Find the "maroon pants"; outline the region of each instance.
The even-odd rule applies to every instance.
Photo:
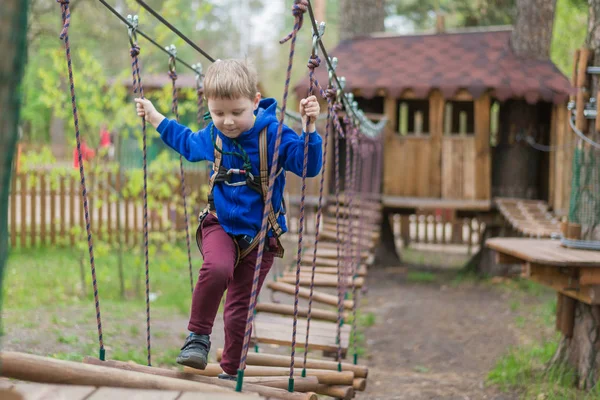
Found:
[[[202,251],[204,260],[193,295],[190,320],[188,330],[197,334],[211,335],[214,322],[224,292],[227,288],[227,293],[224,310],[225,345],[220,365],[224,372],[235,375],[239,366],[246,324],[253,279],[257,255],[257,247],[235,266],[237,251],[234,241],[221,227],[216,217],[209,214],[203,221],[201,230],[202,240]],[[266,250],[263,254],[258,289],[259,293],[266,276],[274,262],[274,253]]]

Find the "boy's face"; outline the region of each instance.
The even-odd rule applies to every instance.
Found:
[[[250,129],[254,123],[254,110],[257,109],[262,95],[258,92],[253,100],[244,97],[235,99],[219,99],[209,98],[207,102],[208,106],[214,125],[226,136],[233,139],[238,137],[244,132]]]

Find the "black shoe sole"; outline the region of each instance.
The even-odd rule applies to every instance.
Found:
[[[177,357],[176,362],[181,365],[187,366],[196,369],[203,370],[205,369],[207,365],[207,361],[205,358],[201,357],[193,356],[194,355],[186,357],[185,358],[180,356]]]

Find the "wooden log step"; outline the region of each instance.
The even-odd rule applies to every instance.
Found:
[[[201,382],[187,381],[170,377],[158,376],[132,371],[119,371],[104,366],[92,365],[44,357],[28,354],[8,351],[4,351],[0,355],[3,376],[26,381],[42,383],[59,384],[68,384],[88,386],[107,386],[140,389],[152,389],[190,391],[234,395],[236,394],[231,389]]]
[[[293,320],[291,317],[285,317],[272,314],[261,313],[256,315],[255,328],[252,339],[259,343],[275,344],[290,347],[292,338]],[[320,321],[311,321],[309,340],[309,350],[320,350],[328,352],[337,352],[338,348],[336,330],[337,332],[337,324]],[[306,320],[298,318],[296,328],[296,346],[300,348],[304,347],[306,331]],[[341,345],[343,357],[345,356],[348,346],[351,327],[346,324],[341,327]],[[326,328],[322,324],[328,325]]]
[[[358,237],[351,237],[350,243],[356,244],[360,244],[363,249],[372,249],[375,245],[375,241],[371,239],[366,239],[364,238],[360,241]],[[324,230],[319,233],[319,240],[337,240],[337,235],[335,231]],[[346,237],[344,237],[344,241],[348,241]]]
[[[314,280],[314,287],[327,287],[338,288],[338,281],[337,276],[329,274],[316,274]],[[278,279],[279,281],[290,284],[295,285],[296,281],[295,272],[288,272]],[[359,277],[354,279],[347,277],[345,285],[349,287],[354,284],[356,287],[361,288],[364,284],[364,278]],[[310,286],[311,282],[311,275],[300,273],[300,286]]]
[[[336,247],[327,247],[331,245],[326,245],[320,242],[317,249],[317,258],[337,258],[337,251]],[[314,246],[308,246],[304,248],[304,253],[306,257],[307,253],[311,257],[310,260],[312,260]],[[367,251],[361,251],[361,259],[367,259],[371,254]],[[342,255],[345,254],[343,248],[341,249]],[[337,243],[333,243],[334,246],[337,246]]]
[[[228,389],[234,390],[236,386],[236,382],[228,381],[206,376],[201,376],[174,370],[151,367],[130,362],[115,361],[115,360],[102,361],[96,358],[88,357],[84,357],[84,363],[114,368],[125,371],[133,371],[146,374],[179,379],[189,381],[205,383]],[[272,397],[285,399],[290,398],[297,400],[313,400],[317,397],[312,393],[288,393],[286,384],[284,387],[281,383],[273,381],[262,381],[255,379],[244,379],[243,391],[247,392],[256,393],[267,398]],[[316,389],[313,381],[301,381],[299,383],[299,388],[306,389],[305,392],[315,392],[311,388]],[[305,390],[297,390],[300,392]]]
[[[328,258],[318,258],[317,257],[316,262],[317,267],[330,267],[337,268],[338,263],[338,259]],[[301,260],[301,265],[312,266],[312,256],[308,257],[306,254]],[[367,268],[366,264],[362,264],[361,267]],[[344,264],[343,260],[340,264],[342,267]]]
[[[256,306],[256,312],[264,312],[285,315],[293,315],[294,309],[294,305],[269,303],[258,303]],[[338,318],[338,312],[315,308],[313,305],[311,312],[311,318],[318,320],[333,322],[337,322]],[[308,314],[308,307],[298,307],[298,315],[301,317],[306,318]],[[347,318],[348,315],[345,311],[342,316],[343,318]]]
[[[249,352],[247,356],[247,365],[257,365],[279,367],[289,367],[290,361],[290,357],[286,355],[279,355]],[[307,358],[306,368],[313,369],[333,370],[338,371],[338,361],[333,361]],[[358,378],[368,378],[368,369],[366,366],[351,364],[353,363],[341,363],[342,371],[352,371],[355,376],[355,380]],[[295,365],[299,367],[303,366],[303,355],[297,355],[295,358]],[[221,361],[223,350],[221,348],[217,350],[217,361]]]
[[[353,386],[354,374],[352,371],[342,371],[342,372],[327,370],[311,369],[307,369],[306,373],[307,377],[316,377],[320,384],[331,385],[346,385]],[[244,371],[244,380],[248,377],[266,377],[289,376],[290,372],[289,367],[274,367],[247,365]],[[200,370],[188,367],[184,367],[184,372],[197,375],[209,377],[215,377],[223,372],[221,366],[215,363],[209,363],[204,370]],[[294,372],[294,380],[300,378],[301,369],[295,367]]]
[[[381,212],[366,209],[362,209],[358,208],[353,205],[352,210],[346,207],[340,207],[339,210],[340,215],[349,215],[353,217],[359,217],[363,215],[367,217],[371,221],[379,221],[381,217]],[[337,211],[335,205],[327,207],[327,213],[330,215],[335,216]]]
[[[353,220],[349,221],[345,219],[340,218],[337,223],[341,226],[348,226],[361,227],[370,231],[375,231],[380,230],[380,225],[373,223],[370,221],[362,221],[362,223],[357,220]],[[336,219],[335,214],[331,215],[327,215],[323,216],[322,221],[323,224],[331,225],[336,226]]]
[[[337,267],[325,266],[316,266],[315,269],[316,274],[322,274],[337,275],[338,273]],[[363,277],[367,275],[367,269],[365,265],[361,265],[356,272],[357,275]],[[312,273],[312,265],[301,265],[301,273],[310,274]],[[291,270],[295,270],[295,265]]]
[[[380,233],[379,228],[372,230],[367,227],[362,228],[360,227],[355,227],[353,230],[353,234],[358,235],[362,235],[363,239],[370,238],[374,240],[379,239]],[[325,224],[320,228],[320,232],[325,232],[332,233],[337,236],[337,228],[335,224]],[[339,226],[340,236],[341,241],[349,231],[348,227],[344,225]]]
[[[322,303],[337,307],[338,302],[338,298],[336,295],[332,295],[325,293],[317,291],[313,291],[313,301]],[[279,281],[280,282],[274,282],[270,281],[272,282],[267,282],[267,287],[272,290],[284,293],[291,295],[295,295],[295,285],[293,285]],[[308,299],[310,295],[310,290],[306,288],[299,288],[299,292],[298,294],[300,298]],[[345,309],[351,310],[353,307],[353,300],[344,300],[343,305]]]

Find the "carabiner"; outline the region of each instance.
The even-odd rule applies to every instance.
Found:
[[[321,22],[318,27],[316,32],[312,29],[313,40],[312,41],[312,53],[315,57],[318,56],[318,43],[320,39],[321,39],[325,32],[326,23],[325,22]]]
[[[328,67],[329,75],[329,87],[333,87],[333,77],[337,68],[338,62],[338,61],[337,57],[332,57],[334,58],[329,57],[329,63]]]
[[[139,25],[139,19],[137,15],[127,15],[128,27],[128,32],[130,44],[132,48],[136,46],[137,42],[137,29]]]
[[[176,61],[177,51],[175,45],[171,44],[171,45],[165,47],[165,49],[169,55],[169,72],[174,73],[176,69]]]

